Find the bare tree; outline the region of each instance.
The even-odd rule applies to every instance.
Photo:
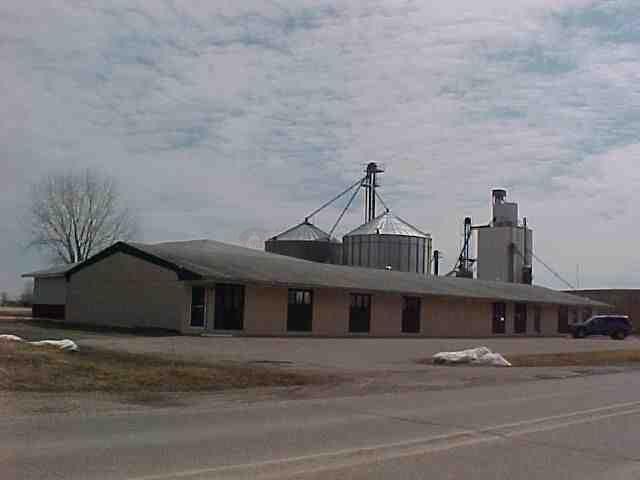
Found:
[[[129,210],[121,205],[116,180],[88,169],[79,173],[71,171],[51,174],[33,186],[31,194],[29,226],[31,237],[30,245],[40,248],[48,252],[59,262],[70,264],[85,260],[96,252],[118,241],[132,238],[136,231],[136,225]]]

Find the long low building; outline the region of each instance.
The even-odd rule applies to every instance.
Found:
[[[486,337],[494,335],[554,335],[566,333],[569,318],[589,314],[606,306],[599,302],[537,286],[456,278],[435,277],[411,273],[322,264],[208,240],[150,244],[119,242],[65,272],[65,322],[127,327],[168,329],[190,334],[220,332],[254,335],[380,336]]]

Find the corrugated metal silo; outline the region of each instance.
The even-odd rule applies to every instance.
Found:
[[[393,270],[426,274],[431,274],[430,262],[432,247],[432,241],[430,235],[421,231],[388,211],[349,233],[343,237],[343,263],[347,265],[383,269],[389,268]]]
[[[269,239],[265,243],[265,250],[269,252],[312,261],[324,263],[340,263],[342,255],[341,248],[341,244],[336,240],[331,238],[330,235],[314,225],[307,220]]]

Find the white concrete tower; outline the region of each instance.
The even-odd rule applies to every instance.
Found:
[[[518,222],[518,207],[517,203],[506,201],[507,191],[499,188],[492,191],[493,214],[491,224],[485,227],[478,228],[477,251],[477,279],[516,283],[531,283],[532,277],[531,267],[532,263],[533,239],[532,231],[526,227],[526,218],[523,225]]]

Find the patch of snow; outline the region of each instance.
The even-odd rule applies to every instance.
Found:
[[[489,348],[483,346],[471,349],[449,352],[440,352],[433,355],[433,361],[437,364],[464,364],[481,365],[504,366],[512,366],[501,354],[492,352]]]
[[[27,342],[26,343],[36,346],[52,346],[64,351],[78,351],[78,347],[76,343],[69,339],[64,339],[62,340],[47,340]],[[0,340],[22,342],[26,341],[18,336],[9,334],[5,334],[0,336]]]
[[[14,335],[8,334],[2,334],[4,335],[0,335],[0,340],[12,341],[23,342],[24,340],[20,337]]]
[[[47,340],[32,342],[28,342],[31,344],[37,346],[53,346],[58,348],[64,351],[77,351],[78,347],[76,343],[69,339],[64,339],[62,340]]]

